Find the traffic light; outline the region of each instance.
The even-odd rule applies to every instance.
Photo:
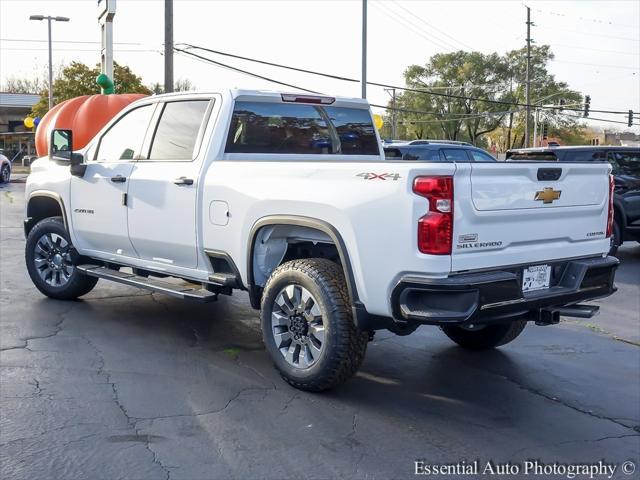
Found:
[[[629,110],[628,117],[628,127],[632,127],[633,123],[633,111],[631,110]]]
[[[584,117],[588,117],[589,115],[590,103],[591,99],[590,95],[586,95],[584,99],[584,111],[583,115]]]
[[[546,123],[543,124],[542,133],[542,137],[543,139],[547,139],[548,137],[548,124]]]

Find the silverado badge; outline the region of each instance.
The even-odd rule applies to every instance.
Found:
[[[535,194],[534,200],[539,201],[537,200],[543,201],[544,204],[547,204],[551,203],[555,200],[559,199],[561,195],[561,190],[556,191],[551,187],[546,187],[541,191],[537,191]]]

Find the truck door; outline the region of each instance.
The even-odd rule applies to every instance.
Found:
[[[151,139],[148,153],[135,164],[129,186],[129,207],[128,224],[130,240],[141,259],[172,266],[195,269],[197,265],[197,238],[196,225],[198,185],[204,154],[200,155],[200,145],[213,103],[213,99],[193,99],[170,101],[160,105],[161,111]]]
[[[76,238],[75,243],[79,250],[87,253],[117,255],[132,257],[136,256],[127,232],[127,209],[124,202],[127,192],[135,158],[139,155],[154,109],[156,105],[146,105],[134,109],[126,113],[103,134],[98,141],[97,149],[90,150],[96,153],[86,160],[88,166],[83,177],[72,176],[70,189],[71,221]]]

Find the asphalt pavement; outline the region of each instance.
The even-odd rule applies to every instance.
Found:
[[[292,389],[279,378],[262,344],[257,313],[250,308],[246,294],[239,293],[213,304],[199,305],[102,281],[81,301],[65,302],[46,299],[31,284],[24,265],[23,211],[24,184],[16,183],[0,186],[0,479],[170,479],[413,478],[417,465],[467,465],[470,478],[491,478],[481,474],[490,460],[496,467],[507,462],[520,470],[507,478],[526,478],[524,467],[538,468],[539,478],[568,478],[544,473],[551,465],[611,464],[617,468],[611,478],[639,478],[640,450],[640,244],[626,244],[621,250],[617,294],[600,302],[602,314],[587,321],[568,321],[547,328],[530,325],[516,341],[492,352],[463,352],[434,327],[423,327],[407,338],[378,331],[359,374],[340,389],[316,395]],[[440,478],[461,478],[451,470]]]

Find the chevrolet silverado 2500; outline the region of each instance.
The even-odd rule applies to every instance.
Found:
[[[373,331],[384,328],[405,336],[421,325],[439,326],[447,336],[464,348],[488,349],[513,341],[530,321],[543,326],[559,322],[560,315],[590,317],[598,307],[579,302],[612,294],[616,259],[608,256],[612,222],[610,165],[605,162],[476,162],[463,145],[432,142],[433,161],[385,159],[368,104],[365,100],[255,91],[231,90],[208,94],[173,94],[148,97],[129,105],[105,126],[85,148],[74,152],[72,130],[51,130],[49,155],[34,162],[26,187],[26,264],[33,283],[45,296],[69,301],[88,293],[101,278],[204,303],[237,289],[247,290],[252,307],[259,309],[265,346],[284,379],[297,388],[319,391],[339,384],[358,371]]]

